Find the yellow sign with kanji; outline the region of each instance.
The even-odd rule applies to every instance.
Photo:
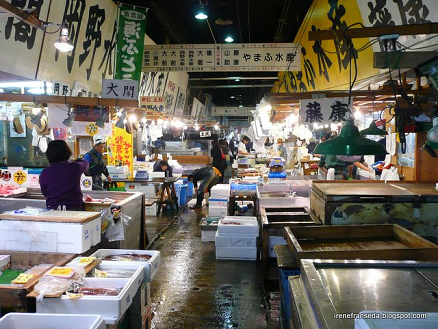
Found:
[[[133,135],[126,132],[126,130],[113,126],[112,136],[108,138],[107,143],[112,152],[108,152],[108,163],[111,165],[125,165],[129,166],[129,170],[132,177],[133,169]]]
[[[27,180],[27,176],[25,172],[20,170],[18,170],[18,171],[14,173],[14,181],[19,185],[20,185],[24,184]]]
[[[91,122],[92,123],[90,123],[86,126],[86,130],[87,134],[90,134],[88,135],[93,136],[97,134],[99,130],[99,128],[96,124]]]

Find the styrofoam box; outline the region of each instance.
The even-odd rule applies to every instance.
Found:
[[[114,324],[118,322],[131,304],[133,299],[143,280],[140,267],[138,269],[137,276],[135,279],[116,278],[85,278],[83,286],[97,288],[122,288],[122,291],[116,296],[86,296],[76,299],[72,299],[65,295],[58,298],[46,298],[41,302],[37,302],[36,309],[38,313],[73,314],[100,314],[104,319],[106,324]]]
[[[227,208],[228,206],[228,199],[224,198],[214,198],[210,197],[209,200],[209,206],[212,207],[216,207]]]
[[[155,172],[149,171],[149,180],[152,180],[154,178],[163,178],[165,177],[165,173],[163,172]]]
[[[101,241],[101,218],[99,217],[84,224],[76,223],[44,222],[33,221],[5,220],[0,220],[0,250],[43,252],[72,253],[83,253]]]
[[[130,254],[151,255],[152,257],[148,260],[144,262],[139,262],[137,261],[133,262],[129,262],[129,265],[133,264],[134,266],[139,265],[143,266],[144,272],[144,281],[148,282],[152,281],[156,274],[160,264],[160,252],[151,250],[138,250],[116,249],[100,249],[93,254],[89,257],[95,257],[101,259],[107,256],[111,255]],[[123,261],[119,262],[113,261],[102,260],[102,265],[107,263],[112,264],[127,265],[127,262]]]
[[[230,185],[228,184],[218,184],[214,186],[210,189],[210,191],[211,197],[216,198],[228,198],[230,195]]]
[[[216,259],[240,260],[256,260],[257,256],[257,248],[255,247],[216,247]]]
[[[215,207],[209,206],[208,211],[209,209],[209,217],[224,217],[226,216],[228,212],[228,208],[224,207]]]
[[[156,203],[150,206],[146,206],[145,208],[145,212],[146,216],[156,216],[157,209],[157,205]]]
[[[228,235],[240,235],[245,234],[250,235],[254,235],[259,236],[259,228],[258,223],[256,217],[244,216],[227,216],[218,222],[218,231],[219,235],[225,234]],[[240,225],[226,224],[227,223],[235,223],[236,221]]]
[[[10,313],[0,318],[0,328],[5,329],[49,329],[53,328],[62,329],[105,329],[106,327],[104,320],[100,315],[66,314],[18,313]]]
[[[131,191],[140,192],[144,193],[146,195],[155,196],[158,192],[159,188],[159,184],[154,184],[146,185],[143,183],[133,182],[129,182],[131,183],[125,183],[125,187],[127,191]]]
[[[418,329],[433,329],[438,328],[438,313],[423,313],[426,315],[426,319],[409,319],[401,316],[410,316],[409,312],[396,312],[364,311],[359,314],[369,315],[370,317],[380,315],[378,316],[382,317],[384,312],[389,317],[383,320],[383,318],[375,319],[370,318],[368,319],[355,319],[355,329],[385,329],[390,328],[405,329],[409,329],[413,328]],[[420,313],[416,312],[416,317]],[[400,316],[400,318],[396,318],[394,317]],[[388,318],[391,316],[394,318]]]
[[[284,237],[280,236],[269,236],[268,244],[269,252],[268,250],[269,256],[269,257],[274,258],[276,258],[276,255],[274,250],[274,246],[277,245],[286,245],[287,243],[286,239]]]
[[[208,230],[202,230],[201,233],[201,241],[204,242],[215,242],[215,239],[216,231]]]
[[[224,234],[219,235],[217,231],[215,237],[215,246],[218,247],[257,247],[257,237],[255,234],[254,236],[248,235],[222,235]]]

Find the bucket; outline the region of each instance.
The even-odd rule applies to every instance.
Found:
[[[182,184],[181,187],[179,196],[178,201],[179,206],[182,207],[186,205],[187,203],[188,188],[188,184]]]
[[[187,196],[189,197],[193,197],[194,191],[194,187],[193,182],[188,182],[188,191]]]

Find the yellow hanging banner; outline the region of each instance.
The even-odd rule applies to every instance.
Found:
[[[356,85],[364,79],[380,73],[378,69],[373,69],[373,52],[372,47],[368,47],[370,39],[365,38],[355,39],[350,43],[343,39],[315,41],[308,41],[308,31],[333,29],[358,28],[364,23],[357,1],[346,0],[330,1],[320,1],[314,0],[293,42],[299,46],[294,50],[301,58],[301,71],[293,72],[279,72],[279,79],[280,83],[272,88],[271,92],[275,93],[294,92],[305,92],[319,90],[348,90],[350,83],[350,65],[351,67],[351,79],[354,80],[355,70],[354,58],[356,59],[357,73]]]
[[[126,132],[126,130],[114,126],[113,124],[112,135],[108,139],[108,146],[111,150],[108,154],[108,165],[125,165],[129,166],[129,170],[132,178],[133,168],[133,135]]]

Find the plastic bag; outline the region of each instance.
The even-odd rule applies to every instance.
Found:
[[[334,168],[330,168],[329,170],[328,168],[327,175],[327,180],[334,180],[335,178],[335,170]]]
[[[107,230],[105,235],[109,242],[125,240],[123,225],[122,221],[116,221],[118,222],[113,225],[108,226]]]
[[[55,276],[49,275],[44,275],[35,286],[34,291],[39,295],[35,298],[37,302],[42,302],[44,296],[49,295],[54,295],[63,293],[69,290],[76,290],[83,285],[84,281],[85,275],[84,269],[79,267],[74,267],[75,271],[71,278],[63,278]]]
[[[388,181],[388,180],[393,181],[399,181],[400,179],[399,175],[398,174],[398,169],[395,167],[393,167],[389,169],[383,169],[382,172],[381,176],[381,180]]]
[[[123,225],[129,225],[132,219],[130,216],[126,215],[121,212],[121,207],[117,205],[110,205],[112,206],[102,211],[101,216],[101,220],[102,234],[105,233],[106,239],[107,237],[110,242],[124,240],[124,232]]]
[[[51,210],[43,208],[39,208],[26,206],[25,208],[14,210],[2,212],[5,214],[17,214],[30,216],[37,215],[51,211]]]

